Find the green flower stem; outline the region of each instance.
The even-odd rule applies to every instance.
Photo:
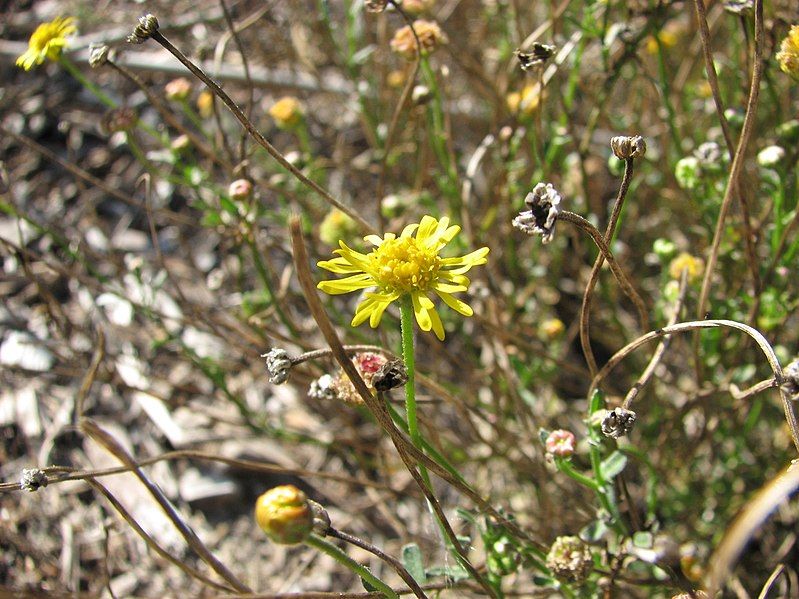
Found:
[[[117,107],[117,103],[96,86],[96,85],[86,78],[77,66],[68,58],[63,54],[59,57],[58,61],[67,71],[87,89],[101,102],[109,108],[113,109]]]
[[[412,442],[417,448],[421,448],[421,436],[418,429],[417,410],[415,395],[415,369],[413,310],[411,298],[406,296],[400,300],[401,318],[401,353],[407,372],[408,378],[405,384],[405,397],[408,432]]]
[[[385,583],[381,580],[373,575],[368,569],[351,558],[338,547],[322,538],[312,534],[304,543],[319,550],[331,557],[341,564],[349,569],[356,574],[364,581],[374,588],[381,592],[389,599],[399,599],[399,595]]]
[[[426,56],[423,55],[420,60],[420,67],[426,82],[432,93],[432,101],[430,106],[433,128],[432,136],[434,149],[446,172],[449,190],[454,194],[458,191],[458,176],[446,142],[447,136],[444,125],[444,119],[443,104],[440,89],[435,75]]]
[[[579,483],[597,492],[600,492],[599,484],[595,480],[576,471],[572,466],[568,459],[555,457],[555,463],[558,469],[558,470],[562,472]]]

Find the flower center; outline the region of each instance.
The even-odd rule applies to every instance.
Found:
[[[425,291],[437,280],[440,264],[440,260],[435,249],[418,244],[416,239],[411,237],[403,237],[386,241],[369,254],[372,267],[372,275],[379,285],[388,291],[394,291],[406,293],[414,289]]]

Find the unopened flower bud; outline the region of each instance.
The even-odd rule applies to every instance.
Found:
[[[602,420],[601,425],[602,433],[606,436],[614,438],[619,438],[629,433],[633,426],[637,417],[635,412],[617,406],[615,409],[606,413]]]
[[[152,36],[159,28],[159,24],[157,18],[152,14],[147,14],[140,17],[137,25],[134,30],[126,39],[127,43],[138,44],[142,44]]]
[[[25,490],[30,492],[34,492],[43,487],[47,487],[48,481],[47,476],[43,470],[36,468],[30,469],[23,469],[21,474],[20,485],[21,490]]]
[[[230,184],[228,191],[230,198],[235,201],[244,201],[251,197],[253,190],[253,185],[248,179],[237,179]]]
[[[192,85],[189,79],[184,77],[180,77],[170,81],[166,84],[164,89],[167,99],[175,101],[182,101],[187,99],[192,89]]]
[[[565,330],[565,325],[559,318],[550,318],[541,323],[540,327],[540,331],[544,338],[548,340],[553,340],[562,335]]]
[[[644,140],[639,134],[635,136],[616,136],[612,138],[610,143],[612,151],[616,157],[622,160],[641,158],[646,154],[646,144]]]
[[[278,348],[274,348],[260,356],[266,359],[266,364],[270,382],[274,384],[283,384],[288,378],[290,370],[293,364],[288,354],[284,349]]]
[[[578,536],[562,536],[557,538],[551,547],[546,559],[546,565],[556,577],[567,581],[579,583],[584,581],[593,569],[593,557],[587,545]]]
[[[310,535],[314,527],[314,513],[310,503],[304,492],[292,485],[283,485],[271,489],[259,497],[256,503],[255,514],[257,523],[274,543],[290,545],[300,543]]]
[[[289,129],[299,124],[303,117],[303,108],[301,102],[296,98],[291,96],[287,96],[280,99],[269,108],[268,112],[278,126],[283,129]]]
[[[403,385],[408,381],[408,374],[403,361],[398,359],[388,361],[379,368],[372,377],[372,384],[377,391],[384,392]]]
[[[556,457],[567,458],[574,454],[576,441],[574,434],[566,430],[561,429],[550,432],[545,442],[546,453]]]

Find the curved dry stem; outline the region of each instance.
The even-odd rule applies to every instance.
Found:
[[[181,534],[188,545],[223,579],[238,592],[251,592],[250,588],[243,583],[221,562],[216,558],[195,533],[183,520],[158,486],[153,483],[140,468],[134,467],[135,461],[115,438],[89,419],[82,419],[80,426],[80,430],[103,447],[126,466],[131,467],[132,471],[156,501]]]
[[[642,374],[627,394],[622,404],[623,409],[630,409],[631,404],[640,392],[643,387],[648,383],[662,359],[670,344],[670,336],[664,336],[662,340],[658,345],[650,361]],[[681,276],[678,298],[673,313],[669,319],[668,326],[674,325],[677,320],[685,299],[687,288],[688,273],[687,269],[683,269]]]
[[[799,463],[795,461],[770,481],[748,502],[727,531],[708,562],[710,566],[708,578],[708,595],[713,598],[729,578],[734,566],[745,546],[760,529],[763,524],[779,505],[783,504],[799,487]]]
[[[664,327],[645,334],[630,343],[615,353],[603,367],[597,373],[591,383],[587,396],[591,397],[602,381],[622,360],[638,348],[655,339],[675,333],[679,333],[708,328],[726,327],[742,331],[754,340],[765,356],[773,372],[777,385],[781,385],[784,379],[782,368],[772,347],[761,333],[748,325],[730,320],[718,319],[716,320],[690,321]],[[795,448],[799,453],[799,425],[792,400],[785,390],[779,387],[780,396]]]
[[[341,202],[315,182],[304,175],[297,167],[293,165],[266,139],[222,88],[201,69],[190,60],[163,35],[159,30],[151,34],[152,39],[160,44],[174,56],[197,77],[205,83],[217,97],[221,100],[250,135],[262,147],[284,168],[302,183],[319,195],[326,201],[352,218],[363,231],[373,234],[377,232],[357,211]]]
[[[779,385],[774,377],[767,379],[759,382],[741,391],[736,385],[732,384],[729,387],[730,394],[737,400],[744,400]]]
[[[746,149],[754,128],[756,112],[758,101],[763,68],[762,56],[764,43],[763,20],[763,7],[762,0],[756,0],[755,7],[755,56],[750,89],[742,131],[732,164],[722,204],[720,208],[710,254],[707,261],[697,307],[697,318],[703,317],[706,312],[710,291],[711,279],[717,262],[721,242],[725,227],[725,222],[743,167]],[[701,380],[701,368],[698,356],[698,337],[694,341],[694,352],[697,381]]]
[[[648,318],[646,305],[612,254],[602,235],[595,226],[584,218],[569,211],[563,211],[558,215],[558,219],[573,224],[590,235],[597,246],[601,254],[607,262],[613,274],[625,295],[632,301],[636,308],[641,326],[644,331],[648,328]]]
[[[599,277],[599,272],[606,258],[601,252],[594,262],[584,293],[580,313],[579,333],[581,346],[592,377],[596,373],[597,365],[590,343],[589,332],[590,310],[593,292]],[[604,236],[604,242],[609,246],[611,242],[632,177],[634,158],[626,158],[625,167],[622,180]],[[643,331],[648,328],[643,320],[641,324]]]

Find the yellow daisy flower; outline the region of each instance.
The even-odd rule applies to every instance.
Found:
[[[66,37],[75,32],[74,17],[60,17],[51,22],[40,24],[30,37],[27,51],[16,59],[16,65],[27,71],[44,62],[45,58],[56,60],[60,55],[67,42]]]
[[[445,339],[443,325],[430,296],[433,292],[454,310],[467,317],[474,313],[470,306],[455,298],[452,294],[467,291],[470,281],[464,274],[474,266],[486,264],[489,248],[484,247],[461,257],[442,258],[438,253],[461,231],[458,225],[449,226],[449,218],[436,219],[425,215],[420,222],[406,226],[399,236],[388,232],[384,237],[369,235],[363,239],[376,247],[366,255],[348,247],[343,241],[339,241],[340,249],[334,251],[339,257],[319,262],[318,266],[336,274],[348,274],[346,278],[320,282],[317,287],[328,294],[342,294],[374,287],[358,305],[351,325],[357,326],[368,320],[372,328],[376,328],[390,303],[409,295],[416,319],[422,331],[433,331],[439,340]]]

